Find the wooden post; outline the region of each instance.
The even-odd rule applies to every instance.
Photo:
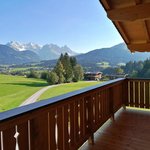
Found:
[[[125,111],[126,109],[126,105],[124,103],[122,106]]]
[[[88,142],[88,143],[94,145],[94,134],[93,134],[89,137]]]
[[[111,87],[110,90],[109,98],[110,100],[110,106],[111,120],[114,121],[115,121],[114,112],[114,100],[113,87]]]
[[[128,101],[128,79],[126,79],[123,83],[122,89],[123,87],[122,92],[123,90],[122,99],[122,106],[125,111],[126,109],[126,108]]]
[[[94,143],[94,138],[93,125],[93,100],[92,96],[89,96],[88,105],[88,114],[89,114],[88,118],[89,116],[88,121],[89,128],[90,136],[88,140],[88,143],[93,145]]]
[[[114,122],[115,121],[115,117],[113,113],[111,116],[111,120]]]

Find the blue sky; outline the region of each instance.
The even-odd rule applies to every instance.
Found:
[[[113,25],[108,19],[105,12],[100,4],[98,0],[2,0],[0,7],[0,43],[4,44],[10,41],[18,41],[24,43],[32,42],[37,43],[43,45],[43,44],[52,43],[56,44],[60,46],[67,45],[73,50],[77,52],[86,52],[94,49],[113,46],[114,45],[123,42],[123,41],[119,34]]]

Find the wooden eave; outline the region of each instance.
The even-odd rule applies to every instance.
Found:
[[[140,52],[150,52],[150,0],[100,0],[100,2],[104,8],[106,12],[109,19],[112,20],[113,23],[121,35],[131,52],[139,51]]]

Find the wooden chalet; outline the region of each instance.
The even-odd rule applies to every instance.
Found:
[[[150,112],[148,111],[150,108],[150,79],[129,79],[121,78],[106,82],[102,84],[94,86],[42,101],[1,113],[0,114],[0,150],[76,150],[80,147],[80,150],[150,150]],[[106,12],[109,19],[111,19],[120,34],[123,38],[131,52],[138,51],[143,52],[150,51],[150,0],[100,0],[100,4],[102,4]],[[142,111],[138,109],[142,107]]]
[[[84,75],[84,79],[86,80],[90,80],[99,81],[102,77],[102,72],[86,72]]]

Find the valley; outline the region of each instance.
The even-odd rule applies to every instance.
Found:
[[[18,76],[4,75],[0,74],[0,112],[9,110],[19,106],[21,104],[28,98],[41,89],[47,86],[48,86],[47,82],[43,80],[38,79],[28,78],[22,76]],[[90,86],[101,83],[99,82],[91,82],[81,81],[76,83],[72,83],[61,85],[56,86],[58,87],[53,87],[48,90],[39,97],[39,100],[41,100],[49,98],[63,94],[86,87]]]

